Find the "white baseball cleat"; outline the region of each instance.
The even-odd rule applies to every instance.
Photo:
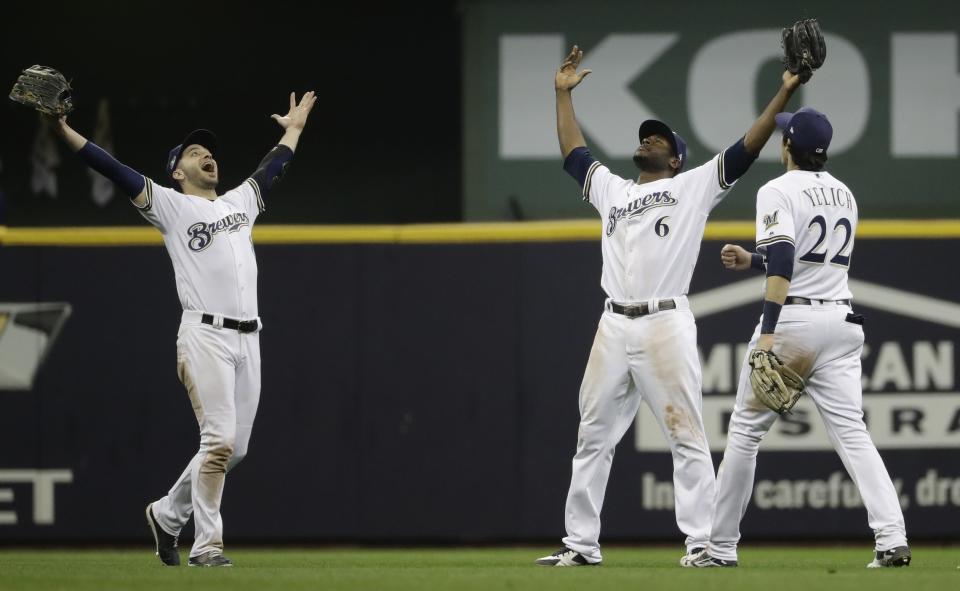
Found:
[[[689,550],[680,560],[679,564],[683,567],[693,567],[693,560],[701,553],[705,551],[705,547],[694,547]]]
[[[550,555],[539,558],[534,562],[538,565],[545,566],[599,566],[601,562],[592,563],[579,553],[569,548],[565,547]]]
[[[692,557],[689,566],[697,568],[724,567],[737,567],[739,563],[735,560],[724,560],[711,556],[707,550],[703,550],[698,554]]]

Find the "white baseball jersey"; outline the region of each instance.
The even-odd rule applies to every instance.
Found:
[[[701,373],[696,344],[696,325],[686,297],[708,215],[730,187],[723,174],[724,156],[722,152],[704,165],[670,178],[640,184],[621,178],[591,158],[583,176],[583,198],[593,204],[604,220],[601,244],[603,260],[602,288],[613,301],[629,304],[672,298],[677,308],[661,312],[650,302],[653,313],[633,319],[607,310],[602,314],[579,394],[581,419],[566,505],[564,547],[579,553],[589,563],[600,563],[600,514],[616,445],[633,422],[642,400],[648,404],[670,445],[674,466],[675,506],[678,526],[685,535],[688,550],[705,545],[709,537],[714,495],[714,470],[701,415]],[[579,170],[574,164],[567,171],[579,181]],[[572,155],[585,160],[588,154]]]
[[[796,258],[788,295],[827,300],[847,299],[852,297],[847,281],[858,220],[858,209],[854,196],[845,184],[826,172],[792,170],[766,184],[759,190],[757,199],[756,240],[758,253],[765,254],[768,245],[778,242],[788,242],[795,245]]]
[[[258,318],[257,289],[257,265],[251,234],[253,223],[264,207],[259,188],[253,179],[248,179],[238,187],[213,200],[186,194],[159,185],[146,178],[146,203],[139,209],[142,216],[160,230],[174,267],[178,294],[184,310],[205,312],[243,320]]]
[[[664,298],[686,295],[697,259],[706,222],[709,214],[732,186],[724,181],[722,152],[703,165],[673,177],[640,184],[619,177],[599,162],[594,162],[588,170],[583,187],[583,198],[593,204],[604,220],[601,244],[603,260],[601,286],[611,299],[618,302],[640,302],[655,298]]]
[[[146,201],[139,213],[162,232],[165,245],[173,263],[178,293],[184,310],[177,340],[178,373],[188,392],[201,430],[200,448],[167,495],[149,505],[161,528],[175,536],[192,516],[195,532],[191,558],[223,550],[223,529],[220,511],[225,473],[246,455],[261,388],[259,340],[258,332],[244,333],[201,323],[201,312],[242,320],[258,319],[257,266],[251,235],[252,224],[264,209],[259,186],[252,178],[213,201],[160,186],[146,178]]]

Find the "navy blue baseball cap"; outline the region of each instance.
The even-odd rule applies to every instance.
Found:
[[[683,169],[686,163],[687,155],[687,147],[685,142],[682,137],[661,121],[651,119],[645,121],[640,125],[638,133],[640,141],[652,135],[660,135],[667,139],[673,149],[675,155],[680,161],[680,165],[678,171]]]
[[[776,114],[775,119],[777,127],[783,131],[785,137],[791,140],[791,144],[802,150],[818,154],[825,154],[832,139],[833,129],[825,114],[805,106],[794,113],[785,112]]]
[[[175,170],[185,148],[195,144],[202,146],[208,150],[215,156],[217,151],[217,141],[216,137],[211,131],[204,129],[196,129],[188,134],[181,143],[170,150],[166,163],[166,172],[168,177],[172,178],[172,173]]]

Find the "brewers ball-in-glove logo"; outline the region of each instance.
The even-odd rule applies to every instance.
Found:
[[[608,224],[606,230],[606,235],[610,236],[615,232],[618,222],[624,218],[631,218],[640,216],[647,211],[654,208],[668,206],[672,206],[677,204],[677,199],[672,196],[669,191],[658,191],[638,198],[629,203],[626,207],[612,207],[608,216]]]
[[[221,219],[216,222],[211,223],[199,222],[192,225],[187,229],[187,233],[190,238],[188,245],[191,250],[199,252],[207,248],[212,242],[214,235],[221,232],[226,232],[231,233],[249,225],[249,219],[246,213],[241,212],[230,214]]]

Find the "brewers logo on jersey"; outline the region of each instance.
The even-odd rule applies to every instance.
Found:
[[[143,217],[160,230],[174,266],[179,297],[184,310],[216,310],[229,317],[245,319],[258,318],[256,281],[258,268],[252,245],[252,225],[264,208],[256,182],[252,178],[214,200],[184,194],[172,189],[160,186],[147,178],[146,189],[146,204],[139,210]],[[196,256],[203,256],[202,273],[198,267]]]

